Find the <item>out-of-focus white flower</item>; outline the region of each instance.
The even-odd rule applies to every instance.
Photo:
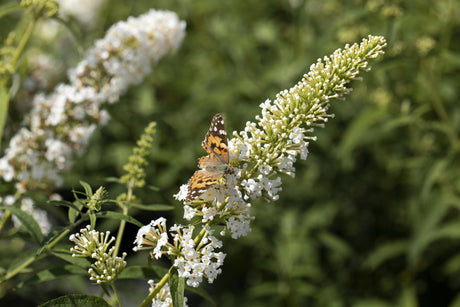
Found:
[[[80,22],[85,25],[89,27],[93,26],[95,23],[105,2],[104,0],[58,0],[59,8],[59,13],[62,17],[71,16],[75,18]]]
[[[106,102],[114,103],[131,86],[140,82],[152,71],[152,66],[166,54],[177,50],[185,36],[185,23],[173,12],[152,10],[136,18],[131,17],[112,26],[104,38],[99,40],[87,51],[84,59],[73,69],[68,72],[70,84],[59,84],[50,95],[39,94],[34,97],[32,111],[27,115],[22,127],[11,139],[9,145],[0,161],[0,177],[7,181],[15,181],[19,193],[25,193],[31,186],[37,186],[36,182],[59,186],[62,182],[60,173],[71,168],[75,156],[85,152],[92,134],[98,127],[106,124],[111,115],[102,108]],[[80,1],[69,6],[86,7]]]
[[[20,209],[25,212],[32,216],[38,224],[43,234],[48,234],[52,226],[47,214],[46,211],[36,207],[33,200],[29,197],[25,197],[20,200]],[[12,205],[16,200],[13,195],[7,195],[4,200],[4,204],[8,205]],[[23,227],[22,223],[17,217],[13,215],[12,220],[15,227]]]

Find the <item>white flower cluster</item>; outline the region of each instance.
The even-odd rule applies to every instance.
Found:
[[[163,252],[162,247],[168,244],[168,236],[166,226],[166,218],[161,217],[156,220],[152,220],[151,223],[140,228],[137,234],[136,238],[134,242],[137,245],[132,249],[135,251],[146,249],[151,249],[151,247],[154,247],[152,254],[157,260],[162,256]]]
[[[94,280],[97,284],[113,281],[121,272],[126,266],[125,258],[128,254],[123,252],[122,257],[115,256],[113,255],[115,248],[114,246],[110,247],[111,243],[115,240],[114,236],[110,237],[110,232],[101,233],[95,230],[91,230],[89,225],[79,231],[81,233],[73,234],[68,239],[77,245],[73,246],[70,250],[72,253],[72,257],[87,257],[95,260],[88,272],[90,275],[90,280]]]
[[[249,198],[244,194],[244,187],[239,186],[238,182],[241,182],[241,178],[242,170],[234,166],[232,174],[227,175],[226,183],[218,182],[199,197],[205,202],[203,203],[199,202],[197,203],[193,202],[184,205],[184,218],[190,221],[197,216],[201,218],[202,223],[212,222],[214,220],[219,220],[223,217],[227,220],[226,225],[226,229],[230,231],[232,238],[236,239],[241,236],[246,236],[251,230],[250,221],[255,218],[250,215],[251,204],[245,201]],[[181,201],[185,200],[187,192],[187,185],[182,185],[179,192],[174,197]],[[223,230],[222,235],[226,232]]]
[[[169,283],[166,283],[158,293],[152,300],[152,307],[171,307],[173,304],[169,286]],[[149,288],[149,293],[152,292],[157,285],[153,280],[149,280],[148,283],[150,287]],[[187,307],[187,297],[184,297],[184,307]]]
[[[96,42],[94,47],[88,50],[84,59],[74,69],[68,70],[70,84],[59,84],[50,95],[39,94],[34,98],[32,110],[25,120],[22,127],[11,139],[9,145],[0,161],[0,178],[6,181],[16,181],[16,188],[21,194],[39,185],[59,185],[63,182],[59,174],[71,167],[75,155],[83,153],[87,148],[90,137],[98,126],[105,125],[109,118],[108,112],[101,108],[105,102],[114,103],[131,86],[142,81],[145,76],[150,73],[154,64],[167,53],[175,51],[180,45],[185,35],[185,22],[179,20],[174,12],[152,10],[136,18],[131,17],[125,22],[119,22],[111,27],[104,38]]]
[[[163,254],[175,256],[174,266],[176,266],[180,277],[186,278],[187,285],[197,288],[202,281],[204,276],[207,280],[211,284],[221,272],[220,268],[223,264],[226,254],[215,251],[222,247],[222,242],[215,237],[212,230],[205,225],[203,229],[198,243],[193,238],[194,226],[184,227],[179,225],[175,225],[170,228],[173,243],[168,242],[168,238],[165,218],[160,218],[153,221],[148,225],[141,227],[134,242],[136,245],[133,250],[153,249],[151,255],[158,260]]]
[[[213,231],[208,227],[203,228],[205,231],[203,236],[197,245],[193,239],[193,226],[187,228],[175,225],[170,230],[177,232],[173,235],[174,241],[181,242],[181,254],[184,256],[176,258],[174,264],[178,269],[179,276],[186,278],[187,286],[198,287],[204,277],[209,281],[207,282],[212,283],[221,272],[220,268],[223,264],[226,254],[215,251],[222,247],[222,242],[212,235]]]

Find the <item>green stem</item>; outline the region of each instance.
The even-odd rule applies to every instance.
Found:
[[[247,178],[251,178],[254,173],[261,164],[259,161],[252,169],[248,174],[246,177]]]
[[[115,248],[113,255],[114,258],[117,257],[121,243],[125,227],[126,223],[126,220],[121,220],[116,239]],[[124,205],[122,206],[123,214],[126,215],[128,214],[128,208]]]
[[[13,58],[13,67],[15,67],[28,41],[32,33],[36,23],[36,19],[34,18],[33,18],[27,28],[19,43]]]
[[[126,220],[121,220],[120,224],[116,238],[115,249],[113,255],[114,258],[117,257],[120,248],[123,235],[126,224]],[[126,203],[128,203],[131,201],[133,194],[133,189],[134,183],[132,179],[127,185],[127,190]],[[122,209],[124,215],[128,215],[128,207],[123,203],[119,203]]]
[[[195,246],[198,246],[206,232],[206,231],[203,227],[202,229],[195,239],[194,240]]]
[[[117,290],[115,286],[114,282],[111,282],[110,284],[113,290],[116,297],[116,298],[118,305],[119,306],[121,307],[122,306],[120,298]]]
[[[38,254],[35,254],[35,255],[31,257],[24,262],[19,266],[10,272],[8,273],[0,279],[0,284],[5,281],[8,280],[16,275],[21,271],[32,263],[38,258]]]
[[[30,38],[34,29],[36,22],[36,17],[32,18],[27,28],[18,44],[12,59],[11,63],[11,67],[15,70],[18,61],[24,50],[26,45]],[[0,81],[0,88],[5,87],[9,81],[10,80],[10,76],[8,76],[1,80]]]
[[[168,273],[164,275],[162,279],[160,281],[144,300],[139,306],[140,307],[145,307],[150,305],[151,303],[151,302],[155,296],[163,287],[169,279],[170,273],[170,271],[168,271]]]
[[[69,232],[70,234],[70,228],[68,228],[61,233],[61,234],[48,244],[46,245],[46,249],[48,249],[48,250],[52,248],[64,237],[68,235]]]

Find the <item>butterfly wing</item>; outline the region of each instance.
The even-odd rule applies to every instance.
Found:
[[[204,170],[197,170],[194,174],[190,179],[188,183],[188,191],[187,195],[185,199],[186,202],[190,202],[201,195],[208,190],[208,188],[222,178],[225,172],[211,172]]]
[[[220,162],[220,164],[228,164],[229,160],[227,135],[225,127],[223,118],[220,114],[216,114],[213,118],[209,129],[202,144],[202,146],[207,152],[211,160],[215,160]],[[200,163],[199,166],[201,168]]]
[[[198,162],[198,166],[201,170],[196,171],[189,181],[188,184],[188,192],[185,201],[190,202],[202,194],[211,186],[216,182],[221,179],[228,169],[228,164],[229,160],[227,135],[223,119],[220,114],[216,114],[211,121],[211,125],[202,144],[202,146],[209,155],[201,157]]]

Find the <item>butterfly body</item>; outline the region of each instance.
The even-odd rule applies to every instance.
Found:
[[[225,174],[229,174],[233,172],[229,165],[228,141],[223,119],[221,115],[219,113],[213,117],[210,128],[207,133],[203,142],[202,141],[202,146],[208,154],[208,156],[204,156],[199,159],[198,164],[200,170],[196,171],[189,181],[188,184],[188,191],[185,201],[190,202],[197,198],[213,185],[221,179]]]

